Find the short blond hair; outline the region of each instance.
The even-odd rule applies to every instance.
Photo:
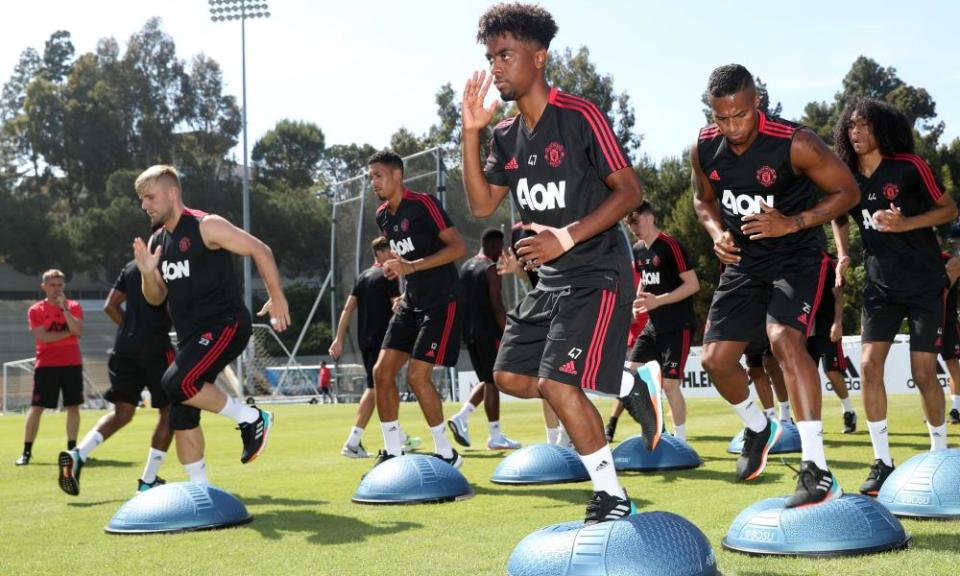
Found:
[[[42,273],[42,282],[45,283],[50,279],[59,278],[65,278],[65,274],[61,270],[57,269],[49,269]]]
[[[135,189],[138,195],[142,195],[145,191],[147,187],[161,180],[166,180],[180,190],[180,180],[176,168],[170,165],[159,164],[150,167],[142,172],[137,178],[135,182]]]

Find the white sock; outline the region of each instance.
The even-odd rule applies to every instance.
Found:
[[[952,409],[955,409],[960,410],[960,395],[957,395],[951,394]]]
[[[85,461],[90,453],[99,445],[104,441],[103,436],[95,429],[88,432],[83,439],[77,446],[80,457],[82,461]]]
[[[142,481],[149,484],[155,481],[159,470],[166,456],[166,452],[151,448],[149,452],[147,461],[143,472],[141,478]]]
[[[570,437],[565,428],[561,424],[557,441],[557,443],[563,446],[572,446],[572,441]]]
[[[812,461],[822,470],[827,470],[823,444],[822,421],[798,421],[797,425],[801,439],[802,455],[802,461]]]
[[[685,425],[675,425],[674,430],[674,436],[681,440],[686,441],[685,430]]]
[[[399,433],[400,437],[401,445],[405,444],[407,441],[408,437],[404,430],[403,430],[401,425],[398,424]]]
[[[788,421],[791,419],[790,406],[790,401],[784,402],[779,402],[779,419],[782,420]]]
[[[346,442],[347,446],[354,448],[358,447],[360,443],[361,437],[364,431],[362,427],[353,426]]]
[[[611,495],[621,498],[626,498],[625,494],[617,479],[614,461],[609,445],[605,445],[603,448],[589,455],[579,455],[584,464],[590,476],[593,486],[593,491],[604,491]]]
[[[381,422],[381,427],[384,440],[385,449],[388,454],[395,456],[401,456],[403,441],[401,437],[401,432],[398,420],[387,422]]]
[[[747,399],[739,404],[733,405],[735,411],[741,419],[746,427],[755,432],[761,432],[767,427],[767,419],[757,402],[751,396]]]
[[[453,455],[453,450],[446,435],[446,427],[444,423],[438,425],[430,428],[434,441],[436,454],[439,454],[445,458],[451,458]]]
[[[625,397],[630,394],[636,382],[635,371],[634,369],[625,368],[622,373],[621,384],[619,396],[621,398]]]
[[[208,484],[207,475],[205,465],[205,460],[201,458],[199,461],[189,464],[184,465],[184,470],[187,472],[190,482],[201,484]]]
[[[854,412],[854,409],[851,398],[849,397],[841,399],[842,408],[844,413],[849,412]]]
[[[772,420],[776,419],[777,414],[776,409],[771,407],[772,408],[767,408],[763,410],[764,415],[767,416],[768,419]]]
[[[258,410],[239,401],[234,397],[227,395],[227,399],[224,407],[220,410],[219,414],[234,420],[239,424],[255,422],[259,417],[259,412]]]
[[[874,457],[883,461],[887,466],[892,466],[892,458],[890,454],[889,443],[887,420],[875,422],[867,422],[868,427],[874,451]]]
[[[933,426],[927,422],[927,426],[929,431],[931,443],[931,451],[943,450],[947,449],[947,427],[946,423],[939,426]]]
[[[557,444],[559,439],[560,431],[560,427],[551,428],[546,426],[546,438],[548,444]]]
[[[465,422],[467,422],[471,414],[475,411],[476,407],[468,401],[463,404],[463,405],[459,411],[454,415],[455,418],[463,420]]]
[[[502,434],[499,421],[489,421],[489,434],[490,438],[495,440],[501,438]]]

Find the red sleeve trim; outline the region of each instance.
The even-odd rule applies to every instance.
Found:
[[[449,227],[442,216],[440,209],[434,198],[427,194],[419,193],[405,190],[404,194],[404,198],[420,202],[424,205],[428,213],[432,218],[437,226],[439,231],[442,231]]]
[[[629,166],[606,119],[596,106],[592,102],[552,89],[550,95],[550,103],[560,108],[570,109],[580,112],[586,119],[599,144],[607,164],[613,173]]]
[[[660,234],[660,238],[670,249],[673,254],[676,264],[678,273],[682,273],[688,270],[682,251],[677,240],[661,232]]]
[[[930,167],[923,159],[916,155],[912,154],[896,154],[893,158],[899,160],[904,160],[913,164],[919,173],[932,199],[936,201],[942,197],[943,193],[937,184],[936,180]]]

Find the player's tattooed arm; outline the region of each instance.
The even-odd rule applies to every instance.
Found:
[[[800,129],[794,135],[791,146],[791,160],[794,171],[805,175],[824,193],[824,197],[813,207],[793,216],[795,231],[821,225],[846,213],[858,204],[860,199],[860,190],[850,170],[819,136],[808,129]]]
[[[698,154],[698,141],[696,140],[690,150],[691,172],[691,181],[694,192],[693,201],[695,212],[700,223],[714,242],[714,251],[719,261],[724,264],[737,264],[740,260],[740,248],[736,246],[732,236],[724,227],[716,197],[712,185],[700,166]]]

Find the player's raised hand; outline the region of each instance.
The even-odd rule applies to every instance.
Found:
[[[142,238],[138,237],[133,240],[133,246],[134,258],[138,268],[142,274],[152,273],[158,268],[160,259],[161,250],[161,246],[157,246],[152,253],[149,250]]]
[[[639,291],[633,303],[633,311],[635,319],[640,313],[648,313],[659,306],[659,302],[656,294],[643,291]]]
[[[390,253],[390,258],[383,263],[383,268],[388,272],[396,275],[403,276],[415,272],[414,266],[411,262],[406,260],[391,250]]]
[[[524,225],[524,229],[533,231],[537,235],[522,238],[517,244],[517,257],[525,270],[530,271],[561,256],[565,251],[559,237],[561,231],[555,228],[535,223]]]
[[[489,106],[485,107],[484,102],[493,79],[493,75],[487,76],[485,71],[474,72],[467,81],[463,92],[462,113],[462,126],[464,131],[481,130],[488,126],[492,120],[499,103],[498,99],[493,100]]]

